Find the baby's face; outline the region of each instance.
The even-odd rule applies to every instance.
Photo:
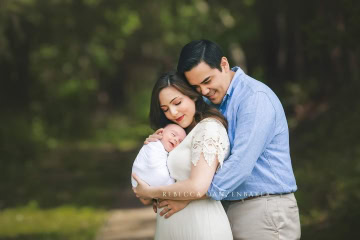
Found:
[[[173,150],[178,144],[182,142],[182,141],[186,136],[185,130],[179,126],[175,124],[168,124],[164,129],[162,135],[163,136],[161,140],[162,143],[166,151],[169,152]]]

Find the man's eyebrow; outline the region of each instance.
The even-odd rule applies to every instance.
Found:
[[[178,97],[177,95],[176,97],[171,100],[170,103]],[[166,106],[164,105],[160,105],[160,107]]]

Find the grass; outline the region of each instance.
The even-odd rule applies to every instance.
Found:
[[[0,211],[0,239],[24,240],[25,239],[53,239],[82,240],[93,239],[107,216],[107,212],[104,210],[87,207],[61,206],[49,209],[40,209],[34,201],[25,206],[7,209]]]

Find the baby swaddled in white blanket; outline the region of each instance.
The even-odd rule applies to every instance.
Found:
[[[132,172],[136,174],[140,178],[151,186],[157,186],[168,185],[174,183],[174,180],[170,176],[167,166],[167,161],[168,153],[174,149],[186,136],[185,130],[178,125],[174,124],[168,124],[163,130],[162,135],[162,139],[159,141],[149,143],[143,146],[139,152],[133,164]],[[137,186],[137,182],[131,177],[132,186],[135,187]]]

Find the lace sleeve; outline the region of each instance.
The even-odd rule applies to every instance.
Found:
[[[222,166],[224,159],[228,156],[229,152],[229,141],[228,136],[226,130],[222,124],[217,120],[213,118],[208,118],[201,121],[195,130],[192,141],[192,163],[196,166],[200,158],[201,153],[203,153],[205,159],[210,167],[217,157],[221,167]]]

